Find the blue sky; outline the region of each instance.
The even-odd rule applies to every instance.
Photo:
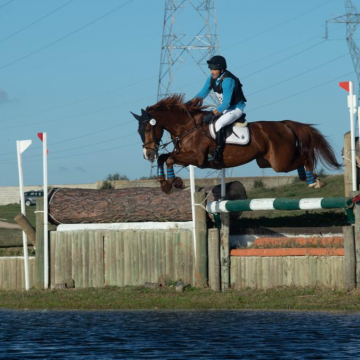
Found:
[[[117,172],[134,179],[150,175],[150,163],[143,159],[140,138],[137,133],[137,123],[129,112],[139,113],[140,109],[156,103],[165,0],[0,0],[0,186],[19,185],[16,158],[16,140],[33,139],[33,145],[23,154],[25,184],[42,185],[42,152],[37,132],[47,132],[49,149],[48,163],[50,184],[88,183],[104,179],[108,174]],[[329,26],[329,40],[324,41],[325,21],[346,13],[343,0],[275,0],[217,0],[216,5],[221,54],[226,57],[229,69],[241,79],[248,102],[246,112],[249,121],[290,119],[313,124],[329,139],[340,161],[344,134],[350,129],[346,93],[338,85],[339,81],[353,80],[357,91],[356,77],[345,37],[345,25],[333,24]],[[206,78],[188,56],[184,65],[173,82],[173,90],[186,94],[189,99],[199,91]],[[276,175],[272,170],[261,171],[254,162],[227,172],[234,176],[247,176]],[[179,16],[177,25],[186,33],[190,33],[200,25],[197,13],[189,11],[184,19]],[[196,176],[217,176],[211,172],[197,170]],[[181,170],[181,176],[188,177],[188,170]],[[360,2],[353,0],[354,4],[360,8]],[[355,39],[360,39],[360,34],[355,34]]]

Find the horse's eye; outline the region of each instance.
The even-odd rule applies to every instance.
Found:
[[[150,133],[150,129],[148,129],[147,128],[146,133]]]

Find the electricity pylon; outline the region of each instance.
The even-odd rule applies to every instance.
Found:
[[[355,70],[357,78],[359,89],[360,87],[360,51],[353,38],[354,33],[356,32],[357,28],[360,23],[360,15],[351,0],[345,0],[346,15],[339,16],[327,21],[326,22],[326,28],[325,39],[328,39],[328,23],[342,23],[346,24],[346,38]],[[360,91],[359,93],[359,100],[360,98]]]
[[[217,29],[217,20],[216,15],[215,0],[165,0],[165,8],[163,30],[161,52],[159,78],[157,96],[158,101],[173,94],[173,87],[176,75],[181,79],[181,70],[186,66],[195,63],[202,74],[209,76],[206,60],[220,52],[220,46]],[[176,82],[177,89],[181,84]],[[199,16],[194,18],[195,13]]]

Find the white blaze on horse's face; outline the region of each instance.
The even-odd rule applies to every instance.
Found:
[[[147,161],[153,162],[157,159],[158,155],[157,151],[155,149],[151,149],[145,148],[143,150],[143,155],[144,159],[149,160]]]
[[[143,155],[145,159],[151,162],[154,162],[158,157],[158,152],[157,147],[154,141],[155,132],[153,127],[157,124],[155,119],[151,119],[145,129],[145,143],[148,145],[143,147]],[[154,146],[153,148],[151,147]]]

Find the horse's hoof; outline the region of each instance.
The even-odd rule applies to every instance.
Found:
[[[184,183],[182,179],[178,177],[176,177],[173,184],[174,186],[175,187],[181,189],[185,188],[184,187]]]
[[[170,194],[173,187],[169,182],[165,182],[165,183],[161,185],[161,188],[164,193],[169,194]]]
[[[317,180],[313,183],[308,185],[309,188],[318,189],[319,189],[325,186],[326,184],[322,181],[319,179],[315,179]]]

